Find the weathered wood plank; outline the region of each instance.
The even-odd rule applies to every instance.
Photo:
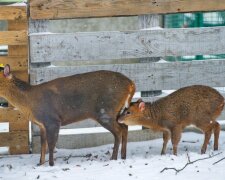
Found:
[[[15,71],[23,71],[28,69],[28,58],[24,57],[16,57],[4,56],[0,56],[0,63],[3,64],[8,64],[10,65],[12,70]]]
[[[9,146],[27,146],[29,141],[29,135],[28,131],[11,131],[13,132],[5,133],[0,133],[0,147]]]
[[[26,45],[12,45],[8,46],[8,56],[13,57],[13,56],[18,57],[23,57],[28,58],[28,46]],[[27,41],[26,43],[28,43]]]
[[[13,71],[12,69],[13,74],[18,78],[24,81],[29,82],[29,78],[28,69],[27,70],[21,71]]]
[[[23,6],[0,6],[0,20],[17,20],[19,21],[28,19],[27,18],[26,7],[25,5]]]
[[[183,12],[206,11],[210,11],[225,10],[225,0],[215,0],[211,1],[203,0],[168,0],[164,1],[160,0],[141,0],[143,1],[131,0],[127,1],[123,0],[107,0],[101,1],[81,0],[56,0],[52,1],[46,0],[30,0],[30,14],[32,19],[54,19],[65,18],[88,17],[125,16],[131,15],[152,14],[159,14]]]
[[[25,119],[20,119],[22,120],[18,122],[17,120],[17,122],[11,121],[13,122],[9,122],[9,130],[10,132],[15,131],[27,131],[28,134],[29,130],[29,122],[28,120],[24,118]]]
[[[75,149],[80,148],[91,147],[98,146],[106,144],[112,144],[114,141],[113,136],[111,133],[105,132],[107,133],[99,133],[85,134],[65,135],[60,135],[56,146],[59,148]],[[128,136],[128,141],[131,142],[140,141],[144,141],[161,137],[161,133],[157,133],[146,129],[147,130],[129,131]],[[32,153],[40,153],[40,136],[33,136],[32,139]]]
[[[178,62],[152,63],[121,64],[107,65],[84,66],[56,67],[51,67],[32,69],[30,71],[30,83],[34,85],[49,81],[57,78],[87,72],[99,70],[109,70],[123,73],[134,81],[136,85],[138,91],[160,90],[177,89],[181,87],[196,84],[200,84],[207,85],[215,87],[225,87],[225,60],[208,60],[206,61]]]
[[[29,154],[30,152],[30,147],[28,144],[24,146],[20,145],[12,146],[9,147],[9,152],[11,155],[20,154]]]
[[[149,30],[136,31],[118,32],[92,32],[56,34],[37,34],[30,34],[30,59],[32,63],[37,62],[47,62],[69,60],[67,61],[78,60],[98,60],[136,58],[154,57],[173,56],[198,55],[201,54],[221,54],[225,52],[225,27],[213,27],[211,28],[189,28]]]
[[[18,122],[23,121],[23,116],[19,111],[14,109],[15,108],[0,108],[0,122]]]
[[[27,43],[28,38],[27,37],[27,31],[23,30],[24,31],[4,31],[0,32],[0,45],[26,45]]]
[[[28,25],[27,20],[20,21],[16,21],[10,20],[8,22],[8,31],[12,31],[27,30],[28,29]]]
[[[83,121],[82,121],[70,124],[66,126],[61,126],[60,129],[70,129],[85,128],[89,128],[102,127],[101,125],[96,122],[92,120],[85,120]],[[40,135],[40,131],[39,127],[33,124],[32,127],[32,136],[36,136]],[[221,115],[216,119],[218,120],[225,120],[225,110],[223,110]],[[150,101],[153,101],[154,98],[154,101],[159,98],[154,97],[153,99],[152,97]],[[150,98],[149,97],[147,101],[145,98],[141,98],[146,102],[148,102]]]
[[[35,20],[29,19],[29,33],[33,33],[44,32],[49,32],[48,29],[50,25],[50,20]]]

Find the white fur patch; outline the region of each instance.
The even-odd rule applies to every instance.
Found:
[[[102,114],[105,113],[105,109],[103,108],[101,108],[100,111]]]
[[[124,109],[129,107],[129,101],[128,101],[131,95],[129,93],[128,96],[126,100],[124,105],[121,110],[120,113],[121,115],[123,113]]]
[[[128,101],[130,97],[130,93],[127,98],[125,103],[125,107],[128,108],[129,106],[129,102]]]

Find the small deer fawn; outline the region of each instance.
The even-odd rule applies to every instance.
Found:
[[[29,85],[29,84],[18,79],[10,72],[10,66],[7,64],[4,68],[3,73],[0,73],[0,96],[8,100],[11,104],[17,108],[30,120],[40,127],[41,139],[41,151],[40,164],[45,163],[45,156],[47,145],[49,149],[49,165],[54,166],[53,153],[58,137],[60,126],[87,119],[89,118],[95,120],[114,135],[115,140],[113,150],[112,159],[117,159],[119,145],[122,139],[121,157],[126,158],[127,133],[128,129],[126,125],[118,124],[117,119],[121,112],[128,107],[135,92],[135,86],[132,81],[120,73],[108,71],[99,71],[80,74],[62,78],[59,78],[49,82],[34,86]]]
[[[214,150],[218,150],[218,141],[220,130],[220,126],[216,119],[221,113],[223,109],[224,105],[224,100],[223,96],[219,94],[216,90],[210,87],[206,86],[198,85],[193,86],[185,87],[178,90],[163,98],[151,103],[145,103],[141,100],[131,104],[129,108],[125,110],[123,114],[120,117],[118,121],[123,124],[130,125],[142,125],[149,128],[163,132],[163,146],[161,154],[165,154],[167,144],[171,135],[171,139],[173,147],[173,154],[177,155],[177,147],[181,137],[182,130],[187,126],[191,124],[194,125],[203,131],[205,135],[204,143],[201,149],[201,153],[205,153],[211,136],[212,132],[214,132]]]

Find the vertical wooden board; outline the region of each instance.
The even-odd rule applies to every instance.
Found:
[[[29,143],[29,135],[28,131],[11,131],[13,132],[5,133],[0,133],[0,147],[11,146],[27,146]]]
[[[142,15],[138,16],[139,29],[146,29],[158,27],[162,27],[162,15],[155,15],[145,14],[147,15]]]
[[[144,29],[163,29],[161,28],[162,26],[162,15],[151,15],[147,14],[149,15],[142,15],[138,16],[139,29],[143,30]],[[159,57],[150,57],[148,58],[140,58],[140,62],[155,62],[159,60],[161,58]]]
[[[23,56],[27,58],[28,56],[28,49],[27,45],[23,45],[21,46],[22,45],[16,46],[17,45],[13,45],[8,47],[8,55],[9,57],[16,56]],[[20,21],[14,21],[10,20],[12,21],[8,21],[8,30],[11,31],[18,31],[25,30],[27,35],[27,33],[28,27],[27,22],[26,20]],[[26,44],[28,43],[28,39],[26,42]]]
[[[15,121],[13,122],[17,121],[16,122],[21,120],[22,116],[20,112],[18,110],[14,110],[14,108],[10,108],[6,107],[8,108],[0,108],[0,122],[11,122]]]
[[[8,31],[16,31],[23,30],[27,30],[28,28],[27,20],[19,21],[8,20]]]
[[[25,71],[12,71],[15,76],[20,79],[26,82],[29,82],[29,77],[28,70],[23,70]]]
[[[30,152],[30,146],[29,145],[23,146],[17,145],[19,146],[10,146],[9,148],[9,152],[11,155],[20,154],[29,154]]]
[[[8,56],[12,57],[16,56],[17,57],[26,57],[27,59],[28,55],[28,49],[27,45],[20,45],[18,46],[16,45],[12,45],[8,47]]]
[[[29,33],[34,33],[45,32],[49,32],[48,30],[50,25],[50,21],[48,20],[35,20],[29,19]]]
[[[9,64],[12,70],[15,71],[24,71],[26,70],[27,72],[28,66],[28,58],[26,57],[16,57],[4,56],[0,56],[0,63],[3,64]]]
[[[28,120],[24,118],[23,120],[22,118],[20,122],[16,121],[18,122],[12,122],[14,121],[9,122],[9,129],[10,133],[12,131],[27,131],[28,133],[29,129],[29,121]]]
[[[11,141],[9,145],[9,150],[10,154],[25,154],[29,153],[29,131],[11,131],[10,134],[10,139]]]

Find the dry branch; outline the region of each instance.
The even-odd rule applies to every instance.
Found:
[[[175,168],[167,168],[167,167],[160,171],[160,173],[162,173],[166,170],[174,170],[176,173],[177,174],[183,170],[189,165],[194,164],[196,162],[203,160],[209,159],[214,157],[222,153],[222,152],[212,155],[209,155],[209,157],[202,158],[194,160],[195,161],[190,161],[190,158],[188,152],[187,155],[188,161],[183,167],[179,169]]]
[[[223,157],[223,158],[213,163],[213,165],[214,165],[220,162],[225,159],[225,157]]]

